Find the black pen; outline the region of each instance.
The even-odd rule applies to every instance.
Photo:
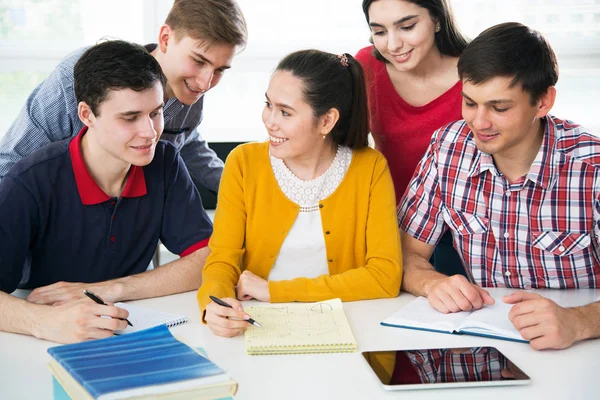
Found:
[[[219,305],[229,308],[233,308],[231,305],[216,297],[211,295],[210,298],[210,299]],[[250,318],[247,320],[246,321],[257,327],[262,328],[262,325],[256,321],[251,318]]]
[[[98,304],[105,305],[107,305],[99,296],[90,291],[86,289],[84,289],[84,294]],[[132,323],[127,319],[124,320],[128,323],[128,325],[133,327]]]

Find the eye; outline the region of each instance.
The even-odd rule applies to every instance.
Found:
[[[375,36],[383,36],[385,33],[385,31],[374,31],[371,33]]]
[[[405,31],[409,31],[413,29],[416,25],[416,23],[413,24],[408,26],[401,27],[402,30]]]
[[[272,108],[272,106],[270,102],[266,101],[265,102],[265,106],[268,108]]]
[[[205,64],[205,62],[201,60],[194,58],[191,59],[196,63],[196,64],[200,66],[204,66]]]
[[[500,113],[506,112],[506,111],[510,109],[508,108],[503,108],[493,107],[494,111]]]
[[[135,122],[137,119],[137,115],[129,118],[125,118],[123,119],[127,122]]]
[[[224,74],[226,70],[222,69],[218,69],[213,73],[220,75]]]
[[[282,115],[286,117],[289,116],[290,116],[290,114],[284,110],[281,110]]]
[[[476,106],[476,104],[472,102],[468,102],[467,100],[464,100],[464,105],[467,107],[471,108]]]
[[[159,110],[152,112],[150,115],[151,118],[155,118],[161,115],[162,114],[162,110]]]

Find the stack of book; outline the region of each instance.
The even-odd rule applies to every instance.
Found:
[[[49,368],[66,393],[73,399],[99,399],[103,400],[122,399],[184,399],[211,399],[227,397],[235,394],[238,385],[226,373],[196,350],[173,337],[168,328],[164,325],[155,328],[120,336],[80,343],[52,347],[48,351],[53,358],[49,364]]]

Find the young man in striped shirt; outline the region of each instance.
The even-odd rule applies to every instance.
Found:
[[[419,164],[398,211],[399,224],[402,232],[404,263],[403,289],[414,294],[428,297],[431,306],[444,313],[480,308],[495,301],[482,287],[541,288],[597,288],[600,281],[600,139],[579,125],[548,115],[555,101],[558,70],[555,55],[546,40],[538,33],[518,23],[505,23],[488,29],[467,46],[458,63],[459,75],[463,82],[463,120],[452,123],[435,132],[427,152]],[[581,307],[565,308],[534,293],[516,292],[501,300],[514,305],[509,316],[513,324],[535,349],[565,348],[580,340],[600,336],[600,302]],[[466,268],[469,279],[458,275],[447,277],[436,272],[427,261],[440,237],[448,228],[452,231],[454,243]]]

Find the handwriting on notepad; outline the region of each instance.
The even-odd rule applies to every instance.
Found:
[[[264,329],[254,329],[250,327],[247,333],[250,341],[257,340],[263,341],[278,340],[288,340],[297,341],[302,345],[307,338],[316,338],[329,339],[333,341],[338,340],[342,335],[337,315],[330,304],[324,303],[315,304],[294,304],[271,307],[252,307],[251,316],[256,319],[261,321]]]

